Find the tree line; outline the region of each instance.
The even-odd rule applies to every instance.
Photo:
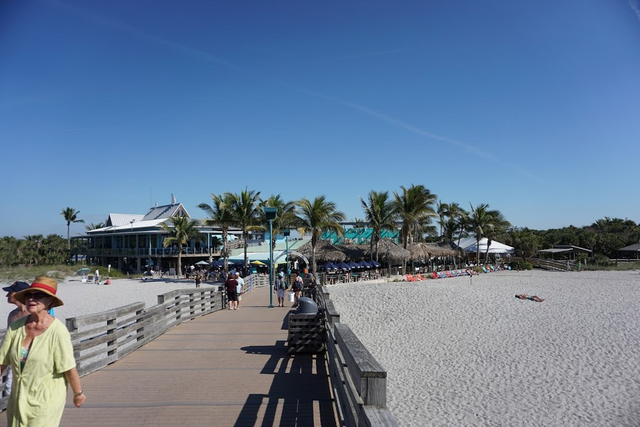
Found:
[[[512,226],[499,211],[484,203],[464,209],[459,203],[445,203],[423,185],[411,185],[392,192],[372,190],[365,199],[360,198],[364,218],[352,220],[356,224],[372,229],[371,250],[374,259],[378,260],[378,247],[383,231],[399,231],[403,248],[418,242],[458,242],[464,237],[474,237],[478,243],[483,238],[500,241],[514,247],[518,256],[524,259],[534,257],[538,250],[564,244],[578,246],[589,249],[599,258],[617,258],[619,248],[640,242],[640,226],[631,220],[606,217],[584,227],[569,226],[560,229],[536,230]],[[272,222],[272,239],[286,230],[296,229],[302,235],[311,235],[311,269],[317,270],[315,251],[323,232],[332,231],[343,237],[342,223],[346,220],[345,214],[337,209],[336,204],[323,195],[312,199],[305,198],[295,201],[285,201],[279,194],[263,199],[258,191],[246,189],[238,193],[211,194],[211,202],[197,205],[207,216],[204,225],[221,227],[223,251],[225,266],[230,252],[227,246],[228,231],[232,227],[240,229],[244,246],[245,267],[248,267],[248,237],[253,232],[262,232],[269,229],[269,222],[266,218],[264,207],[275,208],[276,215]],[[0,266],[58,264],[68,260],[71,248],[69,231],[71,223],[84,222],[75,209],[68,207],[60,212],[67,224],[67,241],[56,235],[43,236],[39,235],[26,236],[22,239],[7,237],[0,239]],[[192,240],[203,240],[197,221],[186,217],[175,217],[161,225],[169,235],[164,241],[165,246],[175,245],[180,247]],[[103,224],[89,224],[86,230],[101,228]],[[181,257],[179,252],[178,267],[180,272]]]

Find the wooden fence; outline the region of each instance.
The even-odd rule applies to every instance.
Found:
[[[339,415],[343,424],[349,426],[398,426],[398,422],[386,406],[387,378],[387,373],[352,331],[347,324],[340,323],[340,316],[335,307],[325,286],[318,286],[312,295],[318,305],[325,313],[326,325],[326,352],[331,380],[333,390]]]

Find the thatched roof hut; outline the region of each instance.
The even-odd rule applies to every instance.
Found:
[[[346,259],[346,255],[336,246],[325,240],[318,240],[315,250],[316,261],[343,261]],[[309,259],[311,259],[312,253],[312,249],[311,240],[300,247],[297,251],[303,254]]]
[[[379,242],[378,251],[379,256],[381,261],[387,261],[391,263],[407,261],[411,258],[411,253],[391,240],[387,239],[384,239]],[[370,256],[374,255],[371,252],[371,248],[367,248],[365,254]]]
[[[422,243],[424,251],[429,254],[429,258],[436,257],[456,256],[462,253],[458,250],[454,249],[450,244],[446,243],[442,244],[432,243]]]
[[[344,245],[335,245],[338,249],[344,253],[347,259],[349,259],[353,261],[358,260],[365,258],[365,253],[368,249],[370,245],[362,244],[346,244]]]

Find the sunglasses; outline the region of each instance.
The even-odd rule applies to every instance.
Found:
[[[48,296],[48,295],[42,292],[28,292],[30,293],[25,293],[25,299],[35,299],[39,300],[44,298]]]

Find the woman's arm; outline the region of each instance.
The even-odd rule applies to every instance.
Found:
[[[75,367],[63,373],[71,387],[74,395],[73,398],[73,402],[76,407],[80,407],[86,400],[86,396],[82,390],[80,379],[77,369]]]

